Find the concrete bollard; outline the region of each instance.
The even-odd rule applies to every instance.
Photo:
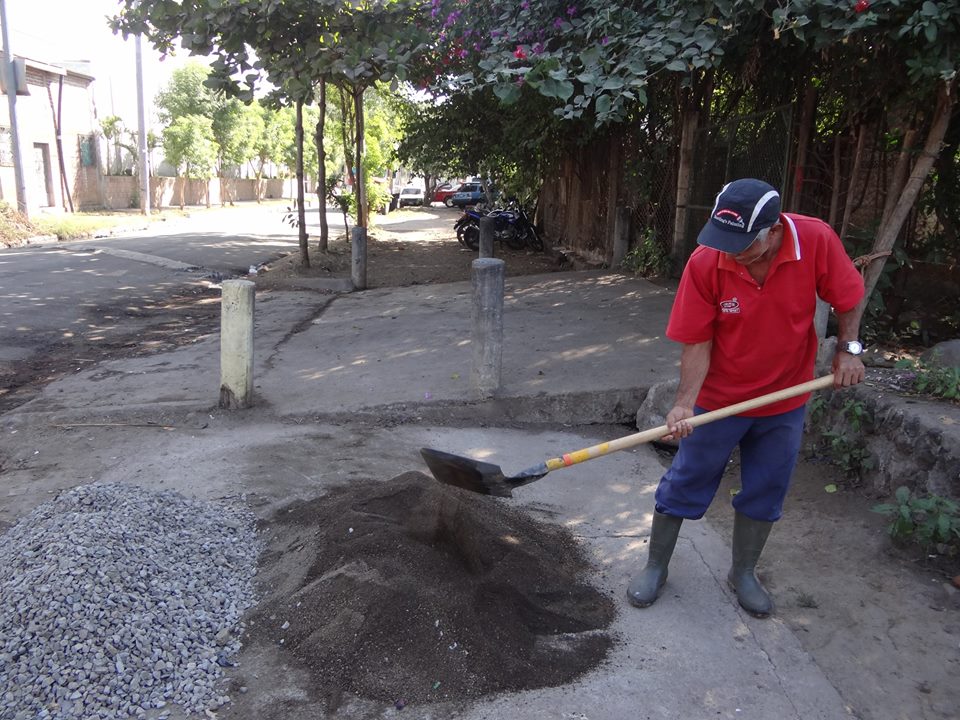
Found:
[[[472,333],[473,363],[471,374],[472,386],[479,397],[485,399],[493,397],[500,387],[503,343],[503,313],[505,264],[502,259],[480,258],[472,262],[471,273],[473,293],[473,329]]]
[[[629,207],[619,206],[616,209],[614,232],[612,257],[610,263],[610,267],[615,270],[619,269],[621,264],[627,253],[629,248],[630,224],[631,215]]]
[[[479,258],[494,258],[494,237],[496,220],[491,217],[482,217],[479,222],[479,227],[480,231],[479,238]]]
[[[225,409],[238,409],[251,407],[253,398],[254,332],[255,284],[247,280],[227,280],[222,283],[221,312],[221,379],[219,407]]]
[[[355,290],[365,290],[367,286],[367,233],[366,228],[354,226],[351,230],[351,244],[352,254],[351,277]]]

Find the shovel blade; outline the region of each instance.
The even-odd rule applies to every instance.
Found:
[[[435,479],[442,483],[480,494],[502,497],[512,497],[511,486],[499,466],[489,463],[429,448],[422,448],[420,452]]]

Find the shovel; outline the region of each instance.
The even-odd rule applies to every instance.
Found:
[[[535,481],[555,470],[663,438],[671,432],[666,424],[658,427],[626,436],[547,460],[525,470],[514,476],[505,476],[500,466],[470,458],[428,448],[421,448],[421,454],[434,477],[440,482],[477,493],[502,497],[512,497],[512,489]],[[813,391],[832,387],[835,375],[831,374],[816,379],[723,408],[700,414],[688,419],[689,424],[694,427],[735,415]]]

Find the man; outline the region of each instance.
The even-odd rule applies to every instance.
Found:
[[[861,313],[857,307],[864,294],[863,281],[830,226],[816,218],[780,213],[780,198],[774,187],[756,179],[740,179],[723,187],[682,275],[666,335],[683,344],[677,397],[665,420],[672,436],[681,439],[677,455],[658,485],[647,566],[629,583],[628,600],[638,608],[653,604],[666,580],[668,566],[683,519],[701,519],[713,498],[734,447],[741,447],[741,491],[734,496],[733,562],[728,578],[741,606],[756,617],[767,617],[772,611],[772,600],[755,575],[755,568],[773,523],[779,518],[800,448],[807,394],[699,427],[694,432],[688,421],[692,416],[811,380],[819,342],[813,324],[817,295],[833,306],[839,322],[837,352],[833,360],[836,388],[855,385],[865,377],[858,334]]]

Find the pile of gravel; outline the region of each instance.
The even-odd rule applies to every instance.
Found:
[[[217,680],[240,648],[241,615],[254,601],[252,581],[260,548],[252,515],[245,510],[192,500],[177,493],[116,484],[92,484],[72,489],[33,511],[0,538],[0,718],[119,718],[145,715],[148,710],[175,704],[192,713],[219,707],[230,700],[219,691]]]

